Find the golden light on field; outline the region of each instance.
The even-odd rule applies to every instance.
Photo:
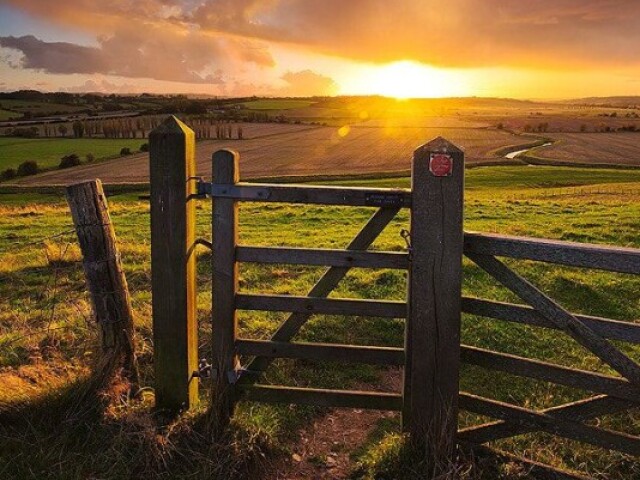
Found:
[[[374,94],[401,99],[431,97],[463,96],[471,94],[462,76],[449,70],[435,68],[409,60],[404,60],[368,69],[352,83],[367,94]]]
[[[345,137],[349,134],[351,129],[349,125],[344,125],[338,129],[338,135],[341,137]]]

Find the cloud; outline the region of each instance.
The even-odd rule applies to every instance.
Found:
[[[571,70],[581,68],[640,67],[640,59],[636,51],[640,41],[640,0],[404,0],[400,2],[377,0],[132,0],[53,2],[49,0],[0,0],[3,4],[56,24],[97,35],[94,45],[43,41],[34,36],[0,37],[0,45],[21,52],[21,67],[52,73],[70,73],[99,74],[197,84],[228,85],[227,91],[234,89],[233,85],[264,84],[277,91],[278,74],[270,46],[276,44],[363,62],[382,63],[410,59],[441,67],[508,67]],[[334,86],[313,73],[288,72],[282,78],[292,93],[306,95],[313,88],[332,91]]]
[[[394,3],[381,0],[325,0],[318,2],[303,0],[255,1],[209,0],[195,10],[184,14],[184,21],[190,21],[205,29],[222,30],[256,38],[304,45],[315,51],[366,61],[381,62],[410,59],[441,66],[469,67],[488,66],[512,66],[572,68],[578,65],[639,63],[635,46],[640,43],[640,3],[636,0],[530,0],[526,2],[503,0],[408,0]]]
[[[64,91],[71,93],[115,93],[128,94],[143,93],[143,90],[138,86],[131,84],[118,84],[110,82],[104,79],[99,80],[86,80],[83,84],[65,88]]]
[[[230,96],[235,97],[257,95],[266,96],[295,96],[299,97],[320,96],[328,96],[336,94],[338,89],[338,84],[331,78],[308,69],[300,71],[288,71],[279,78],[282,84],[281,87],[272,83],[263,83],[252,81],[247,82],[235,80],[229,82],[224,85],[221,93],[226,96]]]
[[[331,78],[317,73],[310,70],[305,70],[296,72],[287,72],[280,78],[288,84],[282,90],[282,94],[290,96],[334,95],[337,91],[338,87],[335,81]]]
[[[32,35],[17,37],[0,37],[0,46],[20,51],[23,55],[21,67],[56,74],[101,74],[172,81],[176,82],[218,84],[223,82],[219,72],[221,67],[233,61],[254,63],[263,66],[273,66],[273,60],[266,49],[254,41],[214,36],[200,32],[189,32],[181,29],[163,28],[148,25],[143,28],[123,27],[111,35],[100,36],[96,47],[63,42],[45,42]]]

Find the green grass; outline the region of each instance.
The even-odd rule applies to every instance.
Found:
[[[122,147],[127,147],[134,151],[138,150],[145,140],[141,139],[94,139],[54,138],[28,139],[9,137],[0,137],[0,171],[9,168],[15,168],[25,160],[35,160],[41,168],[56,167],[59,163],[62,156],[74,153],[78,154],[83,162],[87,153],[92,153],[96,160],[108,157],[118,156]]]
[[[0,109],[0,121],[3,121],[8,120],[14,118],[18,118],[22,116],[21,114],[14,112],[8,110]]]
[[[20,397],[33,400],[40,394],[56,395],[67,383],[83,378],[96,341],[78,250],[66,205],[59,196],[0,195],[0,340],[0,381],[12,387],[0,390],[0,411]],[[198,442],[203,409],[167,428],[159,427],[151,414],[152,394],[140,401],[131,401],[110,410],[78,431],[61,428],[55,415],[21,429],[0,426],[0,466],[2,478],[120,478],[143,472],[148,478],[207,478],[212,459],[226,461]],[[640,177],[637,171],[596,170],[544,167],[490,167],[468,170],[465,210],[465,229],[629,246],[640,248]],[[372,209],[266,204],[242,204],[240,210],[240,244],[343,248],[372,213]],[[515,260],[513,267],[571,311],[629,321],[640,319],[640,278]],[[149,232],[149,205],[133,193],[112,196],[109,201],[136,315],[137,343],[144,385],[152,385]],[[611,374],[604,365],[566,336],[557,332],[465,315],[462,334],[463,343]],[[634,459],[542,434],[531,434],[498,443],[498,447],[561,467],[574,468],[615,479],[638,478],[640,470]],[[544,408],[586,397],[586,392],[464,366],[460,384],[465,391],[534,408]],[[237,417],[238,435],[249,432],[235,454],[243,458],[248,447],[296,444],[296,430],[320,410],[241,403]],[[402,345],[404,324],[398,320],[359,317],[315,316],[305,325],[296,340],[394,346]],[[376,383],[385,371],[374,366],[349,366],[280,360],[268,371],[267,382],[324,388]],[[404,449],[397,420],[387,419],[373,432],[370,441],[353,454],[360,465],[356,478],[401,478],[410,459]],[[244,292],[304,295],[321,274],[322,268],[281,265],[264,266],[241,264],[240,289]],[[404,300],[406,275],[399,271],[354,269],[339,286],[334,296]],[[209,356],[211,292],[210,253],[198,250],[198,310],[201,356]],[[516,298],[465,260],[463,290],[466,295],[517,302]],[[241,337],[266,338],[285,317],[280,313],[241,312],[238,319]],[[399,231],[408,225],[408,213],[403,211],[374,244],[375,249],[401,251],[406,247]],[[640,414],[635,412],[603,417],[600,425],[640,435]],[[211,214],[210,201],[197,203],[197,236],[209,237]],[[349,181],[360,186],[408,186],[408,179]],[[640,346],[621,345],[632,358],[640,361]],[[470,425],[483,419],[463,413],[460,424]]]
[[[314,104],[314,102],[305,100],[283,99],[262,99],[242,103],[243,107],[253,110],[285,110],[308,107]]]
[[[500,196],[516,194],[519,189],[541,189],[540,192],[551,192],[543,189],[557,189],[567,187],[576,187],[600,184],[629,183],[640,182],[640,171],[635,169],[622,170],[610,169],[588,169],[572,167],[534,166],[489,166],[468,169],[465,173],[465,192],[476,194],[491,193],[497,190],[501,191]],[[389,188],[399,187],[404,188],[410,188],[410,178],[406,177],[383,179],[357,179],[349,180],[349,185],[364,186],[375,186]],[[322,184],[344,184],[344,181],[330,179]]]
[[[13,110],[21,113],[30,112],[36,115],[45,115],[57,113],[69,113],[90,108],[88,105],[73,105],[57,103],[31,101],[25,100],[3,99],[0,104],[3,108]]]

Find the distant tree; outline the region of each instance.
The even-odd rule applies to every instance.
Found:
[[[39,169],[36,161],[25,161],[18,166],[17,173],[18,176],[27,176],[37,174]]]
[[[85,129],[83,124],[79,121],[74,121],[72,125],[73,134],[75,138],[82,138],[84,135]]]
[[[7,131],[7,134],[13,136],[25,138],[34,138],[39,135],[39,131],[37,127],[16,127]]]
[[[60,161],[59,166],[58,168],[62,169],[69,168],[80,165],[81,163],[79,156],[76,154],[70,154],[62,157]]]
[[[68,130],[67,126],[63,124],[62,124],[58,126],[58,131],[60,134],[60,135],[64,137],[67,134]]]
[[[3,180],[9,180],[14,178],[18,175],[17,174],[16,170],[13,168],[6,168],[0,175],[0,179]]]

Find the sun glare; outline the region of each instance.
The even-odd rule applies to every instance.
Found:
[[[375,94],[402,99],[428,97],[462,96],[469,94],[463,81],[458,75],[446,70],[431,67],[409,60],[390,63],[383,66],[375,67],[365,72],[357,81],[360,90],[367,94]]]

